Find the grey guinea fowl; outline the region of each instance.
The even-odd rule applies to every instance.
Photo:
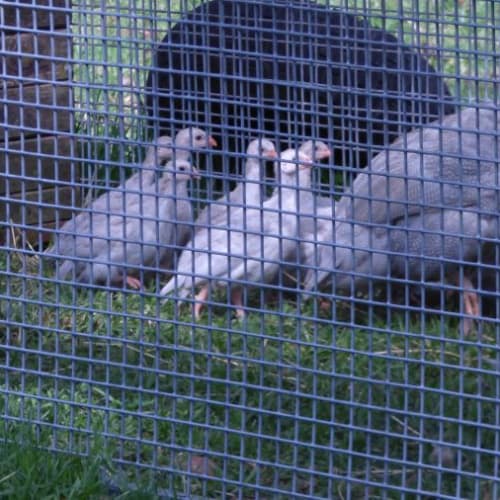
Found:
[[[498,153],[500,149],[500,114],[492,106],[480,108],[466,108],[459,113],[447,116],[443,120],[415,130],[398,139],[388,150],[376,156],[367,170],[357,176],[350,191],[343,196],[337,205],[338,211],[333,245],[322,245],[318,265],[322,268],[317,277],[318,286],[326,280],[332,269],[336,270],[335,288],[343,289],[361,286],[372,277],[384,278],[390,275],[418,281],[441,281],[443,275],[450,282],[459,284],[462,267],[481,259],[482,247],[485,242],[492,243],[498,238],[498,214],[500,206],[498,198]],[[462,281],[466,288],[463,295],[465,315],[478,316],[480,308],[479,300],[468,278]],[[315,276],[310,276],[305,289],[314,288]],[[400,252],[405,255],[395,256],[391,252]]]
[[[247,158],[245,163],[244,178],[227,196],[224,196],[204,207],[198,216],[195,225],[197,227],[205,227],[209,224],[212,225],[227,225],[229,221],[229,217],[232,211],[242,206],[247,205],[260,206],[264,201],[262,194],[263,182],[265,174],[265,165],[264,160],[273,160],[278,156],[274,144],[269,140],[264,138],[262,139],[256,139],[250,142],[246,152]]]
[[[333,225],[333,217],[332,212],[333,202],[330,198],[317,196],[313,192],[310,178],[309,182],[302,185],[298,196],[299,231],[300,242],[293,255],[289,266],[283,267],[283,286],[290,286],[302,283],[304,272],[314,264],[315,242],[319,237]],[[321,162],[331,156],[331,151],[323,141],[309,140],[300,145],[299,152],[315,162]],[[300,268],[296,265],[300,263]]]
[[[228,228],[219,227],[200,229],[180,256],[177,274],[160,290],[160,295],[166,296],[176,291],[179,299],[188,297],[196,287],[201,289],[195,298],[194,312],[195,318],[199,319],[203,305],[209,296],[210,287],[231,286],[231,302],[236,308],[237,317],[244,317],[242,287],[250,284],[269,283],[278,271],[281,262],[285,261],[296,246],[297,230],[297,188],[309,182],[311,159],[291,148],[280,155],[280,169],[282,185],[273,196],[262,205],[261,209],[241,208],[232,217]]]
[[[162,136],[157,139],[156,143],[148,147],[145,159],[140,170],[135,173],[118,188],[104,193],[90,204],[87,210],[79,214],[64,224],[56,235],[54,243],[44,253],[44,257],[72,257],[76,255],[73,241],[77,235],[83,233],[89,235],[93,232],[90,228],[93,218],[100,214],[102,220],[109,214],[122,214],[128,211],[127,205],[133,193],[137,196],[133,200],[140,200],[139,193],[156,185],[156,169],[175,156],[175,160],[189,160],[191,151],[209,148],[217,145],[216,141],[204,131],[195,127],[189,127],[181,130],[176,134],[174,145],[169,136]],[[176,243],[182,247],[189,239],[192,222],[192,205],[181,192],[176,206],[178,219],[176,229]],[[68,276],[73,262],[69,260],[60,265],[58,276]],[[171,260],[167,252],[161,262],[162,267],[171,267]],[[181,184],[177,187],[182,191],[185,186]],[[136,206],[137,211],[141,213],[141,208]],[[76,234],[71,234],[72,229]],[[86,251],[81,248],[80,252]]]
[[[142,169],[134,174],[122,184],[119,188],[108,191],[92,201],[88,208],[63,224],[60,229],[60,233],[56,233],[54,238],[55,242],[46,249],[43,255],[50,258],[54,257],[73,256],[74,254],[72,245],[67,245],[70,237],[67,233],[71,228],[80,229],[88,233],[90,225],[90,212],[123,212],[125,205],[125,194],[127,190],[137,190],[142,183],[143,178],[145,185],[151,185],[155,175],[152,167],[164,165],[167,161],[171,159],[173,154],[171,137],[167,136],[162,136],[157,139],[156,143],[149,146],[142,167],[146,168],[146,172],[143,176]],[[64,271],[69,263],[62,267]],[[145,176],[151,177],[148,180]]]
[[[165,171],[159,181],[144,187],[140,193],[130,192],[123,194],[123,208],[120,212],[110,213],[95,211],[85,212],[65,224],[58,235],[54,252],[60,256],[71,257],[63,262],[58,269],[58,279],[74,278],[77,282],[117,286],[126,283],[133,288],[141,288],[141,282],[138,278],[142,267],[157,266],[157,260],[162,260],[170,245],[175,244],[175,227],[177,223],[174,218],[176,193],[186,191],[183,187],[198,172],[185,160],[171,160],[165,167]]]

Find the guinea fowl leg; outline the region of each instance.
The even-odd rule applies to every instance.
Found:
[[[204,306],[209,294],[209,290],[208,286],[204,286],[201,290],[195,297],[195,302],[193,306],[194,315],[197,322],[200,319],[202,310]]]
[[[464,311],[469,317],[464,319],[464,334],[468,336],[473,325],[473,321],[472,317],[479,317],[480,313],[480,308],[479,299],[477,293],[473,289],[473,285],[469,278],[464,277],[463,283],[465,288],[463,293]]]
[[[242,289],[240,288],[236,288],[231,291],[231,303],[236,306],[237,306],[236,309],[235,313],[237,318],[241,320],[245,317],[245,311],[243,307],[243,296]]]
[[[463,287],[462,297],[463,299],[463,311],[466,316],[462,318],[461,322],[463,326],[464,335],[467,336],[472,331],[474,317],[475,318],[479,317],[480,313],[480,304],[478,296],[471,281],[468,277],[464,276],[462,281]],[[458,274],[456,277],[456,284],[461,284]]]

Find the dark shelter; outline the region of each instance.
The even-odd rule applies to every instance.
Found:
[[[244,152],[249,138],[264,135],[274,140],[281,149],[311,137],[323,138],[334,151],[334,165],[358,168],[365,166],[368,158],[412,126],[432,120],[455,111],[446,84],[424,57],[385,30],[372,27],[368,22],[351,13],[326,7],[310,1],[278,1],[269,6],[267,1],[214,0],[186,13],[166,35],[154,54],[154,68],[147,80],[147,107],[156,134],[191,125],[203,127],[216,137],[224,151]]]

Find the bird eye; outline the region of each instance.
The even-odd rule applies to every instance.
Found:
[[[196,141],[201,141],[203,138],[203,136],[201,135],[197,135],[195,138]]]

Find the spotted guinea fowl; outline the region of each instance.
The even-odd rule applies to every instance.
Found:
[[[324,283],[334,276],[334,287],[338,290],[365,287],[371,278],[380,279],[394,276],[418,282],[442,281],[443,275],[448,282],[463,284],[464,313],[470,317],[479,315],[480,303],[469,278],[461,279],[461,275],[468,264],[480,261],[484,244],[495,245],[499,235],[498,153],[500,149],[500,114],[490,105],[479,108],[467,108],[440,121],[415,130],[398,139],[388,150],[376,156],[366,171],[358,175],[351,188],[337,204],[335,232],[318,251],[319,273],[310,272],[304,287],[309,290]],[[466,332],[469,321],[464,323]]]
[[[265,164],[264,160],[273,160],[278,156],[274,144],[269,140],[264,138],[252,140],[249,144],[246,153],[247,158],[245,163],[244,178],[230,193],[207,205],[199,214],[196,221],[195,226],[200,227],[210,225],[227,225],[231,211],[241,206],[248,205],[259,206],[265,201],[262,195],[263,181],[265,174]]]
[[[236,308],[236,313],[239,318],[244,316],[242,288],[249,286],[255,286],[259,283],[268,283],[273,279],[282,263],[287,260],[296,247],[297,229],[297,190],[301,185],[309,183],[311,159],[293,149],[284,151],[279,157],[281,184],[271,198],[264,202],[260,209],[241,207],[234,212],[227,228],[219,227],[203,228],[196,232],[193,239],[186,247],[180,257],[176,275],[160,290],[160,295],[166,296],[176,292],[178,300],[185,298],[193,293],[195,289],[201,289],[195,298],[194,312],[195,318],[199,319],[203,305],[209,296],[210,290],[216,287],[229,287],[231,291],[231,302]]]
[[[57,276],[60,280],[73,279],[78,282],[118,286],[124,283],[137,290],[142,285],[140,278],[142,268],[146,268],[144,275],[148,276],[147,268],[157,267],[159,261],[163,260],[170,247],[176,244],[176,198],[179,192],[185,193],[184,186],[198,171],[186,160],[171,160],[166,164],[164,173],[159,181],[144,187],[141,192],[127,192],[123,194],[123,209],[114,213],[109,213],[96,211],[86,212],[66,223],[58,236],[54,251],[60,256],[69,257],[58,267]]]

